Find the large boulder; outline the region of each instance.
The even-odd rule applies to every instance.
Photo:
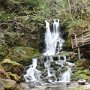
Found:
[[[18,74],[16,75],[22,76],[23,71],[24,69],[23,65],[20,64],[14,61],[12,61],[9,59],[4,59],[1,63],[2,66],[4,67],[5,71],[10,72],[14,73],[12,74]]]

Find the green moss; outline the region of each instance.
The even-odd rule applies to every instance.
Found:
[[[75,80],[76,81],[80,79],[86,79],[86,80],[90,78],[90,72],[89,74],[90,71],[88,70],[79,70],[78,68],[78,70],[74,72],[72,76],[72,80]]]
[[[9,20],[13,18],[13,15],[4,11],[0,11],[0,20]]]
[[[85,69],[87,70],[84,70],[84,73],[88,76],[90,76],[90,70],[89,69]]]
[[[44,22],[45,21],[45,17],[41,16],[36,16],[32,19],[35,21],[40,22]]]
[[[69,56],[69,52],[67,51],[61,51],[63,52],[59,55],[63,56],[61,55]]]
[[[5,45],[0,43],[0,60],[1,60],[8,54],[8,50],[6,46]]]
[[[68,38],[64,43],[63,48],[67,49],[68,51],[70,47],[71,49],[71,40]]]
[[[12,48],[10,54],[6,57],[9,58],[14,61],[24,64],[28,63],[26,62],[30,63],[32,58],[37,56],[40,55],[39,51],[35,49],[30,47],[19,46]]]

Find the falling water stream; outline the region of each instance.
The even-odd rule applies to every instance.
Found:
[[[43,52],[43,57],[35,58],[32,59],[32,63],[29,67],[29,69],[27,69],[26,74],[24,75],[25,81],[26,79],[26,82],[34,83],[35,86],[41,85],[40,86],[48,84],[66,83],[70,83],[71,71],[72,63],[68,62],[67,61],[66,56],[62,55],[60,55],[60,51],[61,52],[64,41],[62,38],[62,34],[60,28],[59,20],[54,19],[53,26],[53,30],[50,29],[50,25],[49,21],[46,20],[45,22],[46,24],[45,41],[45,46],[46,46],[44,54]]]

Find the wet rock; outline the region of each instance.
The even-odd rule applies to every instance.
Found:
[[[44,60],[41,56],[41,58],[38,58],[38,61],[37,66],[46,68],[44,66]]]
[[[59,68],[56,72],[56,77],[58,78],[61,74],[61,69]]]
[[[42,73],[42,76],[41,77],[43,78],[47,76],[48,75],[46,70],[45,69]]]
[[[52,67],[56,66],[56,63],[54,61],[49,64],[51,64],[50,67]]]
[[[58,60],[58,56],[54,56],[53,59],[55,61],[57,61]]]
[[[45,68],[44,64],[43,66],[37,66],[37,69],[41,71],[43,71]]]
[[[80,80],[79,79],[78,84],[83,85],[87,84],[86,83],[86,80],[82,79],[83,80]]]
[[[52,81],[53,83],[56,79],[55,76],[50,76],[52,77],[48,77],[48,81],[50,82]],[[51,81],[49,81],[49,80],[50,80]]]
[[[64,57],[62,56],[61,55],[60,60],[64,60]]]
[[[47,57],[44,57],[44,62],[48,61],[47,60]]]
[[[66,71],[67,71],[67,67],[62,67],[61,71],[62,73]]]

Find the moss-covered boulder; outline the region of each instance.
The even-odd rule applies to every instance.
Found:
[[[4,59],[1,63],[1,64],[7,72],[12,72],[13,73],[21,76],[23,72],[24,68],[23,65],[20,64],[15,61],[11,61],[10,59]]]
[[[0,66],[0,78],[6,79],[11,77],[9,77],[9,76],[1,65]]]
[[[89,68],[90,64],[90,60],[86,59],[80,59],[79,61],[78,59],[76,63],[77,67],[82,67],[86,69]]]
[[[9,58],[12,60],[20,63],[26,65],[29,63],[30,64],[32,58],[39,55],[39,51],[35,49],[30,47],[18,46],[13,48],[12,48],[9,55],[6,57]]]

